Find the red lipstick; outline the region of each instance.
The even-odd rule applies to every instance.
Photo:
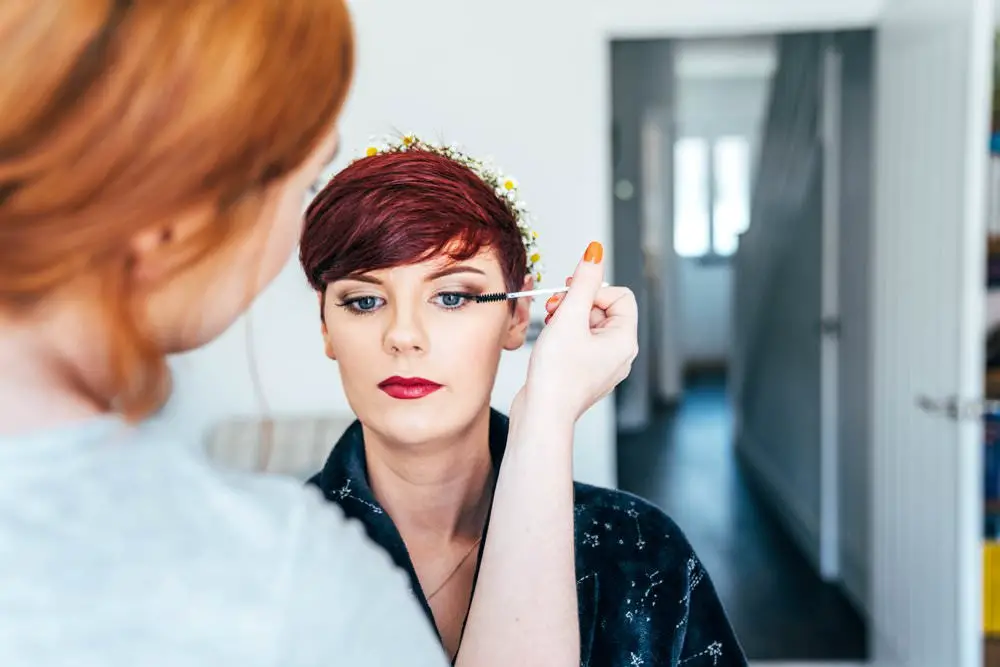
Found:
[[[392,376],[379,383],[378,387],[392,398],[407,400],[417,399],[422,398],[440,389],[443,386],[426,379],[417,377],[405,378],[398,376]]]

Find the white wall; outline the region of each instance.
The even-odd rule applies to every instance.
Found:
[[[643,32],[658,37],[707,29],[714,32],[767,30],[870,23],[881,0],[829,0],[807,3],[796,0],[770,0],[749,5],[743,0],[711,0],[701,3],[587,0],[570,6],[560,0],[510,0],[502,5],[454,0],[385,0],[381,2],[355,1],[350,4],[356,18],[359,47],[357,81],[342,126],[345,147],[360,147],[371,134],[396,128],[443,135],[479,153],[492,153],[504,167],[520,178],[527,200],[537,215],[553,284],[570,271],[589,240],[610,240],[608,128],[610,119],[608,37]],[[346,409],[335,368],[321,356],[313,300],[293,265],[262,298],[253,313],[261,385],[273,413],[301,413]],[[215,421],[226,416],[256,414],[262,410],[252,388],[243,322],[206,349],[174,360],[178,393],[165,412],[164,427],[197,438]],[[587,414],[578,432],[577,471],[579,478],[606,484],[614,483],[614,424],[608,400]],[[495,399],[498,406],[506,405],[524,374],[525,352],[504,359]]]
[[[664,0],[657,2],[646,0],[619,0],[613,2],[595,1],[598,23],[618,35],[639,37],[720,35],[724,34],[741,35],[756,33],[773,33],[870,26],[874,24],[884,4],[884,0],[814,0],[810,2],[799,0],[760,0],[753,2],[742,0],[710,0],[698,3]]]
[[[727,263],[702,263],[695,259],[680,258],[675,279],[679,287],[680,299],[680,332],[683,367],[710,366],[727,363],[730,355],[732,328],[732,266]]]

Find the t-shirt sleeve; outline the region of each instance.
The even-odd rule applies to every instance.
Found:
[[[287,604],[275,665],[301,667],[347,665],[412,665],[418,667],[445,667],[447,660],[430,624],[409,589],[408,579],[383,550],[368,539],[359,523],[346,519],[338,506],[323,501],[314,489],[307,489],[303,506],[294,521],[291,551],[286,574]]]
[[[679,656],[679,664],[695,667],[703,666],[722,667],[746,667],[747,661],[740,644],[728,619],[722,603],[708,574],[692,550],[686,562],[682,578],[684,594],[681,600],[681,612],[677,624],[677,645],[674,652]]]

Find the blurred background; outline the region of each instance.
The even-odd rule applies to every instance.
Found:
[[[342,125],[342,166],[374,135],[406,131],[462,145],[516,176],[537,221],[550,286],[562,284],[590,240],[605,242],[612,280],[635,290],[641,309],[640,354],[629,380],[579,422],[574,473],[580,481],[632,491],[661,507],[680,524],[706,564],[753,664],[882,664],[903,667],[966,667],[989,659],[989,542],[983,540],[984,505],[987,294],[984,272],[993,188],[988,145],[994,18],[993,0],[706,0],[701,3],[635,0],[565,2],[552,0],[381,2],[352,2],[359,40],[358,74]],[[163,427],[183,430],[235,465],[304,476],[317,468],[351,417],[334,364],[323,357],[316,300],[294,260],[243,321],[212,345],[172,360],[178,390],[162,415]],[[505,411],[524,378],[530,346],[504,356],[493,403]]]

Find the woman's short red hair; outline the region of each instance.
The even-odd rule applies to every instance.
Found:
[[[310,284],[318,291],[323,291],[328,284],[345,276],[420,262],[445,252],[456,261],[468,260],[486,248],[492,249],[498,257],[508,291],[520,290],[527,272],[526,252],[513,210],[473,171],[452,159],[427,151],[411,149],[407,151],[384,153],[360,159],[336,175],[308,206],[300,247],[300,261]]]

